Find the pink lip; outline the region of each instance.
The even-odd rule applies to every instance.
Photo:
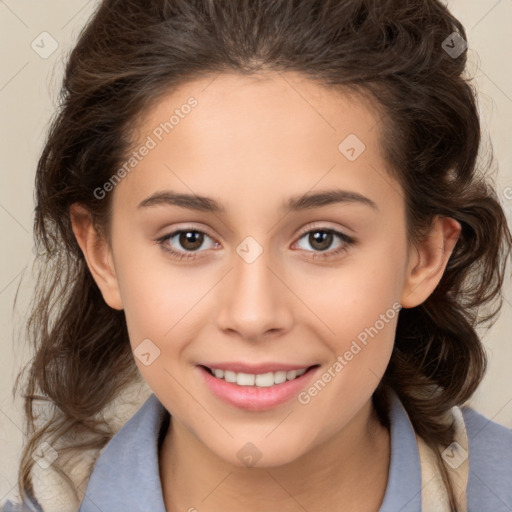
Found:
[[[207,369],[200,365],[195,367],[200,373],[207,387],[218,397],[229,404],[242,409],[256,411],[260,411],[276,407],[288,401],[300,392],[319,370],[320,366],[316,366],[308,369],[305,373],[296,379],[268,387],[246,386],[240,386],[235,383],[229,383],[212,375]],[[293,369],[305,368],[295,366]],[[258,373],[250,371],[246,373]],[[279,369],[284,369],[282,365]],[[265,368],[270,367],[267,364]]]
[[[256,364],[249,364],[241,362],[220,362],[216,363],[204,362],[206,363],[199,363],[212,369],[219,369],[233,371],[237,373],[260,374],[271,372],[276,372],[282,370],[287,371],[304,369],[312,366],[312,364],[292,365],[290,364],[274,362]]]

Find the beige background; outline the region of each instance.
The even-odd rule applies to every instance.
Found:
[[[23,341],[16,341],[15,330],[23,319],[32,284],[29,268],[33,257],[32,248],[33,181],[36,164],[42,145],[48,121],[54,110],[65,58],[96,4],[97,0],[2,0],[0,4],[0,147],[2,159],[0,182],[0,238],[2,245],[0,267],[0,504],[8,497],[14,498],[17,466],[23,435],[23,423],[19,401],[13,402],[11,391],[16,373],[29,356]],[[510,26],[512,19],[512,0],[452,0],[448,5],[465,26],[468,33],[470,68],[480,92],[480,110],[486,135],[491,137],[499,168],[497,186],[510,221],[512,208],[512,34]],[[490,360],[488,374],[471,403],[476,410],[512,429],[512,295],[507,281],[504,305],[500,319],[492,329],[483,333]],[[51,51],[51,39],[41,32],[48,32],[59,47],[47,58],[42,58],[31,46],[33,41],[45,40],[45,47],[38,52]],[[12,307],[15,294],[22,277],[18,305],[14,313]]]

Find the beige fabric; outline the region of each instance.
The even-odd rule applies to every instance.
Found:
[[[51,466],[45,469],[35,464],[31,474],[35,496],[45,512],[77,512],[85,494],[88,482],[96,461],[102,451],[95,450],[83,454],[78,462],[74,459],[68,470],[66,466],[66,471],[78,490],[78,500],[69,485]],[[114,432],[117,433],[120,429],[137,411],[151,394],[151,390],[144,381],[140,381],[128,388],[114,400],[110,406],[104,411],[103,416]],[[52,447],[58,452],[60,447],[56,444]]]
[[[87,484],[95,462],[101,451],[84,455],[79,463],[72,466],[70,477],[79,490],[79,499],[76,498],[66,482],[50,467],[42,470],[36,463],[32,474],[35,494],[44,511],[59,512],[77,512],[86,490]],[[443,458],[459,500],[459,512],[467,512],[466,497],[466,490],[468,475],[468,439],[461,410],[455,406],[450,413],[455,425],[455,436],[454,441],[443,453]],[[422,512],[450,512],[447,495],[437,468],[434,452],[430,449],[422,439],[416,436],[418,444],[422,477]],[[118,431],[125,422],[140,408],[151,392],[146,385],[137,384],[115,400],[105,415],[114,432]]]
[[[460,408],[454,407],[451,412],[455,428],[454,441],[442,451],[442,457],[444,464],[447,469],[457,500],[458,512],[467,512],[466,492],[469,466],[468,453],[468,439],[463,417]],[[416,436],[419,451],[422,479],[422,512],[451,512],[449,505],[448,496],[440,474],[437,467],[435,454],[420,437]]]

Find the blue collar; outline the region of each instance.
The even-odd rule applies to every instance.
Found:
[[[158,458],[160,433],[169,416],[166,410],[153,393],[139,410],[117,433],[106,446],[97,461],[80,508],[78,512],[96,512],[100,510],[111,512],[144,512],[148,510],[155,512],[166,512],[161,487]],[[417,512],[421,510],[421,470],[415,433],[406,411],[395,393],[391,393],[390,421],[391,443],[391,455],[389,477],[384,499],[379,512]]]

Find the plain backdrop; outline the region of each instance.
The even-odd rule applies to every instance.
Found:
[[[54,111],[60,87],[64,63],[80,31],[97,4],[97,0],[0,0],[0,153],[1,157],[0,186],[0,371],[0,504],[7,497],[16,498],[16,475],[24,428],[20,400],[12,399],[12,387],[18,371],[30,356],[23,339],[15,336],[24,319],[32,286],[29,269],[33,258],[32,224],[33,220],[33,184],[36,165],[50,117]],[[512,33],[510,26],[512,19],[512,0],[452,0],[447,5],[466,27],[468,38],[469,71],[479,89],[479,105],[484,132],[484,143],[490,136],[498,166],[496,185],[510,223],[512,204]],[[512,429],[512,300],[509,279],[506,284],[504,305],[498,323],[482,334],[489,358],[488,374],[469,404],[489,418]],[[20,282],[18,305],[13,312],[13,301]]]

